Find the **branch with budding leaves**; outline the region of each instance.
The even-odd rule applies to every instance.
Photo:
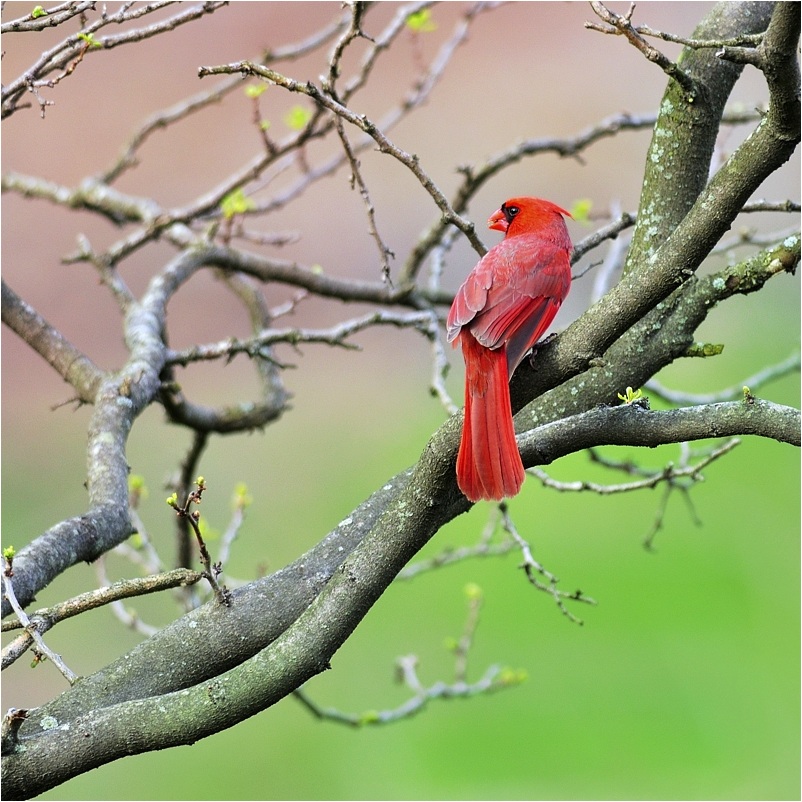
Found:
[[[685,43],[693,51],[679,68],[642,39],[652,33],[632,23],[632,13],[609,16],[611,25],[672,78],[666,98],[677,104],[654,115],[615,115],[564,139],[525,140],[478,165],[460,165],[458,187],[449,195],[436,184],[427,165],[392,137],[393,128],[426,100],[476,19],[494,4],[468,5],[436,56],[427,63],[416,49],[420,70],[409,92],[381,118],[368,118],[358,107],[358,91],[368,83],[381,56],[409,27],[411,16],[425,30],[427,3],[404,5],[372,39],[364,34],[368,4],[354,3],[313,36],[264,58],[200,69],[201,76],[224,75],[213,88],[148,118],[134,133],[110,167],[73,188],[13,172],[3,175],[3,190],[127,225],[122,237],[100,252],[85,237],[67,261],[91,263],[122,312],[128,358],[115,372],[104,372],[4,284],[2,317],[70,383],[80,403],[94,404],[88,432],[88,510],[50,529],[17,554],[4,608],[23,609],[43,587],[76,562],[95,560],[130,537],[137,519],[129,511],[127,438],[140,413],[155,402],[163,406],[171,422],[189,428],[193,437],[168,502],[177,514],[181,562],[189,565],[195,536],[205,577],[217,599],[201,606],[188,599],[187,614],[40,709],[8,718],[3,749],[12,752],[3,789],[14,795],[34,793],[120,756],[192,742],[239,722],[294,692],[317,715],[356,724],[398,720],[419,710],[432,698],[479,693],[515,683],[493,667],[476,682],[467,682],[467,658],[479,613],[475,598],[463,636],[455,645],[455,682],[423,686],[411,658],[400,666],[413,698],[399,709],[355,716],[321,708],[297,688],[321,671],[392,581],[462,559],[520,551],[524,577],[572,621],[574,603],[594,603],[585,593],[564,591],[516,524],[509,504],[493,510],[504,539],[442,553],[425,564],[409,561],[441,528],[471,506],[455,487],[454,460],[462,417],[456,413],[433,434],[416,464],[390,478],[307,553],[285,568],[228,592],[220,584],[194,508],[206,486],[190,487],[211,434],[253,431],[280,418],[287,402],[276,346],[305,343],[352,348],[351,336],[376,326],[410,327],[431,343],[433,390],[451,413],[455,406],[444,387],[447,364],[439,321],[451,298],[440,283],[449,250],[463,235],[480,255],[485,250],[466,211],[480,187],[509,166],[546,152],[579,159],[596,141],[655,126],[649,164],[656,162],[657,135],[676,125],[693,133],[678,143],[677,165],[695,155],[693,174],[680,186],[667,175],[676,164],[666,158],[649,178],[637,214],[612,210],[599,229],[576,244],[574,262],[634,227],[632,248],[606,254],[605,289],[623,267],[623,277],[559,337],[545,344],[514,375],[511,389],[523,462],[535,472],[564,455],[606,444],[653,446],[752,434],[799,446],[800,412],[755,396],[756,383],[737,400],[675,398],[691,407],[651,411],[637,392],[673,360],[717,353],[717,344],[697,345],[694,333],[715,305],[755,292],[797,268],[801,252],[798,232],[773,238],[745,258],[703,275],[697,271],[741,211],[794,212],[797,202],[751,202],[750,196],[796,147],[793,100],[787,91],[797,73],[792,10],[757,13],[746,32],[737,8],[727,10],[718,42],[724,48],[756,48],[759,57],[739,59],[765,71],[772,102],[750,137],[708,181],[710,159],[703,156],[722,122],[755,123],[756,114],[727,117],[728,82],[703,30]],[[283,139],[267,128],[256,91],[249,94],[260,150],[214,187],[174,209],[112,186],[143,154],[142,144],[164,126],[178,125],[233,90],[244,74],[312,101]],[[281,248],[295,233],[258,234],[245,223],[288,206],[341,167],[350,170],[378,251],[376,280],[356,280],[248,249],[251,245]],[[167,306],[193,276],[211,270],[249,315],[250,335],[174,351],[166,343]],[[360,154],[376,146],[399,169],[417,179],[434,220],[409,249],[393,282],[387,247],[371,199],[372,176],[359,163]],[[258,402],[225,409],[209,408],[186,397],[175,377],[177,368],[200,360],[232,358],[240,353],[249,356],[261,381]],[[289,311],[310,297],[371,304],[375,309],[324,329],[278,328],[261,286],[276,283],[296,289]],[[174,251],[138,296],[128,287],[117,266],[158,239]],[[665,483],[666,493],[696,480],[698,472],[731,449],[725,442],[694,463],[685,452],[680,465],[630,482],[628,490]],[[280,64],[325,46],[332,48],[325,74],[316,83],[293,77]],[[96,49],[85,39],[59,56],[85,68]],[[337,145],[335,154],[315,155],[307,145],[328,138]],[[366,43],[357,67],[346,72],[354,42]],[[204,655],[175,670],[175,654]],[[711,102],[692,93],[701,83],[711,87]],[[51,718],[67,725],[40,737]],[[29,615],[26,632],[34,640],[37,620]],[[288,179],[279,191],[271,183],[280,174]],[[662,523],[663,503],[648,542]],[[22,106],[11,97],[9,112]]]
[[[394,709],[388,710],[368,710],[357,714],[347,713],[335,708],[321,706],[313,701],[303,686],[292,693],[316,718],[354,727],[372,726],[393,723],[411,717],[422,711],[431,701],[439,699],[467,698],[514,687],[527,679],[525,671],[491,665],[476,682],[468,682],[469,657],[477,629],[484,595],[478,585],[471,583],[464,590],[468,603],[468,611],[462,634],[459,638],[447,639],[446,646],[454,655],[454,676],[452,682],[438,681],[427,687],[422,683],[417,672],[419,658],[415,655],[406,655],[398,658],[396,665],[397,680],[405,685],[413,694],[409,699]]]
[[[28,16],[2,24],[2,34],[8,34],[42,30],[61,25],[77,16],[82,24],[80,32],[66,38],[45,52],[23,74],[4,84],[0,95],[3,119],[29,106],[22,100],[29,91],[39,104],[41,117],[45,116],[46,108],[56,102],[41,95],[44,89],[53,89],[63,80],[71,75],[89,51],[108,50],[121,45],[135,43],[165,33],[213,12],[223,6],[223,2],[206,2],[200,5],[187,7],[168,19],[108,36],[97,36],[98,32],[110,25],[122,26],[139,21],[143,17],[159,10],[163,3],[151,2],[135,8],[125,5],[113,14],[105,12],[89,23],[87,16],[96,6],[91,2],[78,2],[51,15],[41,6],[36,6]]]
[[[207,486],[203,477],[199,477],[196,481],[197,489],[191,492],[186,498],[183,504],[179,504],[177,494],[173,493],[167,500],[167,504],[174,509],[178,517],[188,522],[196,538],[199,547],[200,559],[204,569],[203,576],[210,584],[218,602],[226,606],[230,604],[230,593],[223,585],[218,584],[217,579],[222,572],[222,565],[218,563],[213,564],[201,532],[199,511],[192,509],[192,505],[197,505],[201,503],[202,495]]]

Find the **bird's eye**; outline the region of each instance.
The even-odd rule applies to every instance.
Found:
[[[518,215],[520,211],[520,207],[513,205],[509,206],[505,205],[501,208],[503,212],[508,224],[511,222],[514,217]]]

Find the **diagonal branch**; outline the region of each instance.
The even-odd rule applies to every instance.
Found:
[[[84,403],[92,403],[105,374],[82,352],[73,345],[12,290],[3,279],[2,284],[2,321],[47,361],[75,390],[80,401]]]
[[[608,27],[600,26],[594,23],[587,22],[584,27],[606,33],[622,35],[650,61],[656,64],[672,79],[678,83],[691,98],[696,96],[698,88],[690,75],[644,39],[637,28],[632,25],[631,20],[635,7],[632,2],[627,13],[623,15],[616,14],[610,10],[602,3],[595,0],[590,3],[591,7],[596,14]]]

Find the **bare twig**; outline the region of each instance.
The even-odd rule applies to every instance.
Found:
[[[233,338],[214,344],[194,346],[181,352],[168,352],[167,363],[185,365],[195,362],[230,358],[237,354],[246,354],[250,356],[264,356],[263,348],[280,344],[288,344],[294,346],[304,343],[321,343],[358,351],[359,346],[348,341],[351,336],[371,327],[388,325],[401,328],[413,328],[430,337],[432,316],[427,311],[404,313],[399,313],[386,310],[379,310],[360,317],[348,320],[343,323],[326,330],[303,329],[269,329],[248,340],[240,340]]]
[[[465,588],[468,601],[468,613],[461,637],[453,643],[452,650],[455,656],[454,683],[437,682],[427,687],[421,681],[417,673],[418,659],[416,655],[405,655],[396,660],[396,676],[413,694],[408,700],[395,709],[381,711],[371,710],[358,714],[347,713],[334,708],[325,708],[318,705],[308,696],[304,688],[297,689],[293,695],[317,718],[355,727],[393,723],[411,717],[426,707],[430,700],[469,697],[515,686],[527,678],[524,672],[491,665],[480,679],[472,684],[467,681],[468,657],[472,647],[478,624],[482,601],[482,593],[478,587],[471,584]]]
[[[742,208],[742,212],[746,213],[755,212],[768,212],[766,211],[779,212],[798,213],[802,209],[802,205],[798,202],[789,199],[782,201],[776,201],[758,200],[747,203]]]
[[[528,580],[534,587],[551,595],[561,612],[571,621],[580,625],[585,623],[569,611],[565,603],[569,600],[595,605],[596,601],[579,590],[571,593],[557,589],[558,578],[546,569],[534,558],[529,543],[518,533],[517,528],[511,518],[506,503],[502,502],[499,506],[501,514],[501,525],[516,543],[520,549],[524,560],[522,566]],[[547,585],[537,579],[537,573],[547,579]]]
[[[9,631],[30,626],[41,634],[47,631],[61,621],[104,605],[118,603],[121,599],[144,595],[194,583],[202,579],[200,572],[179,568],[165,573],[139,578],[121,580],[104,587],[84,593],[63,602],[32,612],[28,618],[28,626],[22,619],[3,622],[2,631]],[[4,647],[2,667],[6,668],[30,647],[33,635],[27,632]]]
[[[384,710],[369,710],[359,714],[351,714],[332,708],[319,707],[302,688],[294,691],[293,695],[317,718],[355,727],[393,723],[413,716],[423,710],[431,700],[438,699],[466,698],[491,692],[516,685],[525,679],[525,673],[501,669],[497,666],[490,666],[479,680],[472,684],[460,682],[450,684],[442,682],[437,682],[428,687],[424,687],[417,677],[413,662],[416,658],[399,658],[398,665],[406,684],[417,693],[396,709]]]
[[[589,451],[591,458],[600,464],[630,473],[636,472],[646,478],[631,482],[615,484],[606,484],[584,481],[562,482],[552,478],[540,468],[528,468],[528,472],[536,476],[545,487],[562,492],[592,492],[602,496],[653,488],[663,483],[676,487],[681,479],[688,479],[692,483],[703,480],[700,471],[714,461],[727,453],[741,442],[736,439],[731,439],[721,446],[713,449],[695,465],[684,465],[676,466],[669,464],[663,468],[655,471],[637,466],[630,462],[617,462],[603,458],[594,450]]]
[[[203,575],[211,586],[217,600],[221,604],[228,606],[230,602],[230,595],[225,586],[219,584],[217,579],[222,570],[221,564],[212,564],[211,559],[200,529],[200,515],[198,511],[190,511],[192,504],[200,504],[203,492],[208,488],[202,476],[196,480],[197,489],[188,495],[183,505],[179,505],[175,493],[167,499],[167,503],[174,509],[178,517],[186,519],[195,535],[198,544],[201,562],[204,568]]]
[[[242,85],[239,76],[232,76],[213,89],[199,93],[150,116],[132,136],[115,163],[99,176],[99,181],[110,185],[128,169],[138,164],[137,154],[142,145],[157,131],[164,130],[174,123],[184,120],[193,113],[219,101],[235,88]]]
[[[359,162],[356,157],[346,134],[341,119],[338,118],[335,125],[339,137],[351,168],[351,184],[358,189],[364,203],[368,221],[368,229],[378,248],[382,279],[386,283],[392,287],[389,259],[395,256],[394,252],[385,244],[376,226],[375,213],[375,208],[371,200],[368,189],[361,172]]]
[[[692,393],[685,391],[677,391],[667,388],[656,379],[652,379],[644,386],[650,392],[673,404],[686,405],[712,404],[736,399],[742,396],[744,386],[754,389],[761,387],[770,382],[800,370],[800,353],[790,355],[785,360],[762,369],[739,382],[721,390],[711,393]]]
[[[632,3],[627,13],[623,15],[616,14],[610,10],[602,3],[594,0],[591,4],[592,9],[601,20],[606,23],[608,27],[591,22],[586,22],[584,27],[609,34],[622,35],[650,61],[656,64],[671,78],[678,82],[691,97],[696,96],[697,88],[692,78],[675,63],[645,40],[630,21],[636,4]]]
[[[648,36],[694,49],[705,49],[731,47],[756,46],[761,42],[764,34],[744,34],[737,37],[718,39],[696,39],[683,37],[678,35],[653,29],[647,25],[632,26],[634,31],[641,36]],[[612,33],[612,31],[589,24],[587,26],[606,33]]]
[[[2,574],[5,596],[9,602],[21,625],[26,631],[27,635],[36,644],[37,660],[40,660],[43,656],[48,657],[72,686],[80,678],[64,662],[61,657],[46,645],[38,628],[29,618],[18,602],[13,588],[12,579],[13,573],[11,561],[5,557],[3,558],[4,568]]]
[[[618,217],[592,234],[584,238],[575,244],[572,256],[572,262],[575,263],[588,252],[596,247],[608,239],[613,239],[617,238],[618,234],[634,225],[636,217],[634,213],[622,212]]]

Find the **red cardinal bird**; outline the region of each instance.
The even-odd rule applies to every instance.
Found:
[[[526,354],[543,335],[567,295],[571,284],[570,257],[572,246],[563,216],[571,216],[567,211],[548,201],[530,197],[508,199],[489,219],[488,228],[505,232],[505,239],[494,247],[479,261],[457,293],[447,318],[447,340],[460,342],[466,367],[464,424],[457,462],[458,485],[469,500],[489,499],[496,500],[517,495],[524,480],[524,469],[515,439],[509,392],[509,379]]]

